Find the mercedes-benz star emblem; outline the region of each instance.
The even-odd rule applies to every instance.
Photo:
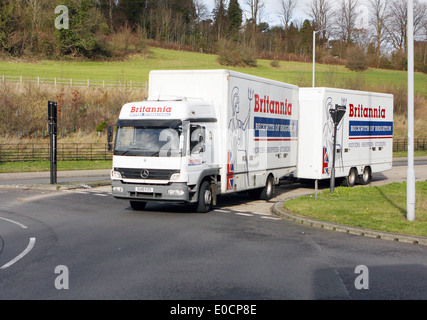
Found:
[[[144,179],[148,178],[149,174],[149,171],[147,169],[143,169],[140,174],[143,179]]]

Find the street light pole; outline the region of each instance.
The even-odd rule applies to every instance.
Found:
[[[413,15],[413,0],[408,0],[408,31],[407,29],[408,37],[408,158],[407,181],[407,220],[411,221],[415,221],[415,181],[414,158],[414,38]]]
[[[321,32],[327,30],[325,29],[320,29],[322,30],[313,31],[313,63],[312,80],[312,87],[315,87],[315,66],[316,48],[316,33]]]
[[[316,47],[316,43],[315,39],[316,37],[316,33],[319,31],[313,31],[313,64],[312,81],[312,86],[314,89],[315,85],[315,63]]]

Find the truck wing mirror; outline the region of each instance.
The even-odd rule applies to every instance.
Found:
[[[108,126],[107,134],[108,144],[108,150],[110,153],[113,149],[113,144],[112,146],[113,138],[113,134],[114,126]]]

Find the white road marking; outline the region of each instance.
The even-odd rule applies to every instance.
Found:
[[[264,216],[271,216],[271,214],[267,213],[253,212],[253,214]]]
[[[21,259],[27,254],[31,251],[34,246],[36,240],[37,239],[33,237],[32,239],[31,237],[28,245],[26,249],[20,254],[9,262],[2,266],[0,269],[5,269],[9,267]]]
[[[27,225],[26,227],[25,225],[20,223],[13,220],[12,220],[5,218],[0,217],[1,220],[7,221],[15,224],[19,226],[24,229],[27,229]]]
[[[274,220],[281,220],[281,218],[268,216],[262,216],[259,218]]]
[[[238,212],[233,212],[234,214],[244,216],[252,216],[254,215],[246,213]]]

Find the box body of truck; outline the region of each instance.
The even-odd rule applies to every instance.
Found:
[[[343,177],[350,180],[344,181],[353,186],[355,178],[363,184],[369,183],[372,173],[391,169],[392,165],[393,141],[393,96],[388,94],[326,88],[300,88],[299,95],[300,110],[299,123],[299,137],[297,169],[295,173],[295,178],[314,180],[330,179],[333,159],[332,152],[335,152],[335,178]],[[346,107],[346,113],[337,128],[336,151],[333,150],[333,141],[334,125],[329,111],[337,105]]]
[[[297,163],[298,129],[298,87],[279,82],[225,70],[191,70],[187,71],[151,71],[149,78],[149,96],[147,101],[126,104],[122,109],[118,122],[112,173],[114,197],[131,200],[131,204],[154,201],[194,203],[214,201],[216,195],[235,192],[248,191],[255,196],[267,191],[266,187],[273,188],[280,178],[294,171]],[[152,152],[148,151],[149,141],[136,135],[150,133],[155,137],[157,145]],[[206,206],[198,211],[207,211]]]

